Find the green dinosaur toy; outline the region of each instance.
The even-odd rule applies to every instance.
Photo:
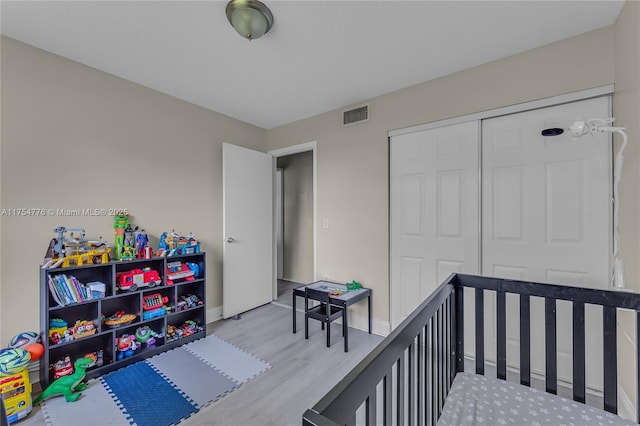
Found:
[[[66,402],[75,402],[80,396],[80,392],[86,388],[87,384],[85,383],[81,383],[85,376],[86,370],[93,361],[88,358],[79,358],[74,363],[75,372],[73,374],[61,377],[57,379],[48,386],[41,395],[38,396],[33,402],[33,407],[49,397],[60,395],[64,395]]]

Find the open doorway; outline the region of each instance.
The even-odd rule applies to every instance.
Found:
[[[275,228],[276,261],[273,300],[282,299],[287,300],[287,295],[294,287],[316,281],[316,167],[315,142],[312,142],[270,152],[275,157],[276,165]]]

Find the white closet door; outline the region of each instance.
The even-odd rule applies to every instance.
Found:
[[[473,121],[455,125],[421,131],[392,137],[390,145],[390,207],[391,283],[390,290],[392,327],[396,327],[405,318],[452,272],[479,273],[479,121]]]
[[[607,133],[589,136],[573,141],[567,133],[554,137],[541,137],[541,130],[556,125],[567,126],[577,119],[602,118],[609,116],[609,98],[599,98],[485,120],[482,125],[482,273],[488,276],[600,288],[607,288],[610,282],[611,224],[611,145]],[[571,304],[567,302],[557,306],[558,375],[560,379],[571,380]],[[532,317],[540,319],[531,323],[532,370],[544,372],[544,308],[542,300],[532,300]],[[507,308],[508,365],[518,365],[519,308],[517,298],[509,298]],[[487,359],[495,359],[495,318],[487,316]],[[588,369],[592,365],[602,365],[602,352],[587,335]],[[587,309],[586,316],[588,335],[601,335],[602,321]],[[599,389],[602,379],[587,370],[587,384]],[[493,312],[494,294],[486,298],[487,312]]]

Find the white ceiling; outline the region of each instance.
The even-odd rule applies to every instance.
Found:
[[[249,123],[268,129],[354,103],[614,23],[624,1],[264,1],[274,14],[275,22],[271,31],[261,38],[250,42],[240,37],[228,23],[225,13],[226,1],[3,1],[0,5],[2,34],[73,60]]]

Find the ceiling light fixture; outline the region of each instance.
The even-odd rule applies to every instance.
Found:
[[[272,14],[268,7],[259,1],[255,0],[231,0],[226,7],[226,14],[229,21],[233,27],[241,36],[250,40],[257,39],[269,31],[273,25],[274,19]]]

